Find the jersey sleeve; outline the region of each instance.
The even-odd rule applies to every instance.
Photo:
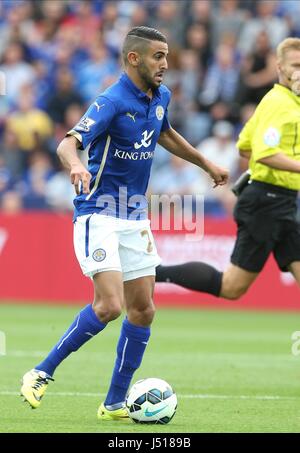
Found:
[[[247,122],[241,131],[239,135],[238,140],[236,145],[239,150],[248,150],[252,149],[252,143],[251,145],[254,125],[254,117],[251,117]]]
[[[116,113],[116,109],[113,102],[105,97],[101,96],[92,104],[91,104],[87,111],[74,128],[67,132],[66,136],[74,136],[80,143],[79,149],[84,149],[94,140],[102,134],[107,130],[110,124]]]
[[[163,132],[171,128],[171,127],[168,117],[168,106],[165,111],[162,123],[161,132]]]
[[[285,134],[285,130],[286,126],[282,121],[270,121],[269,124],[263,124],[258,127],[253,137],[253,157],[254,161],[277,154],[277,153],[282,152],[282,145],[281,147],[282,138]]]

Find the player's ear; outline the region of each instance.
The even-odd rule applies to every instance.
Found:
[[[133,51],[132,51],[128,53],[127,57],[129,64],[135,67],[137,67],[139,65],[140,61],[140,57],[138,53]]]

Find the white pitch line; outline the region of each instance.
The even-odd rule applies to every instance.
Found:
[[[290,396],[268,395],[228,395],[206,394],[180,394],[176,393],[178,398],[187,399],[236,399],[265,400],[295,400],[300,399],[300,395],[298,396]],[[102,397],[107,394],[101,393],[75,392],[58,392],[54,393],[49,391],[46,396],[50,396],[59,397],[59,396],[66,397]],[[0,391],[0,396],[18,396],[21,394],[19,392],[11,391]]]

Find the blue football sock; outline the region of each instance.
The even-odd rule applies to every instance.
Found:
[[[69,328],[50,352],[46,359],[36,366],[35,369],[43,371],[52,376],[57,366],[71,353],[77,350],[85,343],[105,328],[107,324],[102,323],[97,317],[93,309],[91,303],[81,310]]]
[[[105,402],[105,406],[112,406],[117,409],[116,403],[117,404],[125,401],[126,394],[130,384],[130,382],[135,371],[140,366],[145,349],[150,336],[150,327],[142,327],[131,324],[126,317],[123,322],[119,341],[117,347],[117,356],[110,386]]]

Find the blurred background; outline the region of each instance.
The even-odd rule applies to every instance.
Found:
[[[203,194],[205,198],[204,210],[207,233],[200,249],[185,247],[184,256],[166,240],[158,244],[164,260],[185,259],[197,255],[221,266],[228,262],[235,232],[232,220],[232,211],[236,200],[229,187],[246,168],[246,163],[238,154],[235,143],[240,130],[252,114],[257,104],[277,80],[275,51],[277,44],[287,36],[300,36],[300,2],[296,0],[133,0],[1,0],[0,5],[0,73],[5,75],[5,95],[0,95],[0,250],[2,258],[12,233],[7,229],[7,222],[26,225],[29,214],[36,219],[48,219],[49,214],[71,217],[74,193],[68,174],[61,166],[56,155],[57,146],[67,132],[81,117],[91,102],[108,86],[117,80],[121,72],[120,52],[123,39],[130,28],[141,25],[157,28],[167,36],[169,47],[169,68],[163,82],[173,91],[169,112],[170,122],[181,134],[211,160],[230,169],[230,182],[227,188],[212,189],[212,183],[200,169],[171,155],[157,145],[148,194]],[[218,237],[225,232],[232,238],[223,255],[215,252],[217,245],[212,245],[207,257],[204,252],[210,248],[205,245],[211,231],[211,237]],[[290,278],[283,274],[281,278],[288,286],[294,286]],[[28,232],[36,231],[36,226],[29,223]],[[19,246],[25,247],[23,230]],[[217,246],[223,248],[226,240]]]

